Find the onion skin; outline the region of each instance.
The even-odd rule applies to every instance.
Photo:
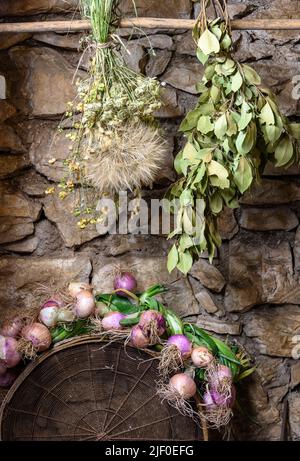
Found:
[[[84,290],[83,290],[76,294],[76,303],[74,307],[74,313],[76,317],[82,319],[86,318],[90,316],[94,313],[95,309],[95,300],[93,295],[90,291]]]
[[[21,355],[18,351],[17,349],[18,347],[18,343],[15,338],[9,337],[0,336],[0,365],[4,366],[7,368],[12,368],[18,364],[21,360],[22,356]]]
[[[184,399],[189,399],[193,397],[196,393],[197,389],[195,381],[188,375],[184,373],[180,373],[176,374],[171,378],[169,382],[169,386],[173,389]]]
[[[232,383],[233,378],[232,377],[232,373],[229,367],[219,364],[217,369],[212,371],[210,374],[208,378],[210,386],[213,389],[218,390],[219,386],[220,388],[224,382],[231,383]]]
[[[50,328],[55,326],[56,325],[58,321],[58,317],[59,309],[57,306],[53,305],[52,306],[44,307],[40,310],[39,319],[41,323]]]
[[[67,308],[60,308],[58,311],[57,322],[65,323],[72,322],[75,320],[75,316],[74,312]]]
[[[193,363],[196,367],[203,368],[207,367],[214,359],[214,357],[212,353],[205,347],[203,347],[199,346],[192,349],[191,358]]]
[[[40,323],[35,322],[35,323],[25,326],[22,330],[21,334],[24,339],[32,344],[34,348],[37,352],[41,352],[49,349],[52,342],[51,334],[46,326]]]
[[[125,315],[119,312],[109,312],[102,320],[102,327],[105,331],[114,330],[122,330],[123,328],[121,324],[120,326],[120,321],[126,317]]]
[[[0,388],[9,388],[13,384],[17,377],[17,373],[13,370],[7,369],[5,373],[4,374],[0,374]]]
[[[17,316],[13,318],[4,322],[0,330],[0,335],[2,335],[6,337],[10,337],[15,338],[19,336],[24,325],[24,324],[23,320],[19,317]]]
[[[186,358],[190,357],[191,353],[192,346],[191,342],[183,335],[181,334],[177,334],[169,337],[168,342],[167,340],[167,345],[175,345],[179,350],[181,352],[182,358],[186,359]]]
[[[122,296],[127,297],[127,294],[121,289],[124,289],[132,293],[134,293],[137,287],[137,282],[135,278],[131,273],[127,272],[122,272],[122,273],[116,276],[114,280],[114,288],[116,292],[119,296]]]
[[[156,331],[158,336],[162,336],[164,334],[166,326],[165,320],[163,316],[160,312],[153,310],[147,310],[142,313],[139,321],[139,325],[143,332],[145,336],[149,336],[149,335],[151,331],[151,324],[154,325]]]
[[[79,292],[80,293],[82,291],[87,291],[91,292],[92,291],[92,287],[88,283],[80,282],[71,282],[68,287],[68,290],[70,294],[73,298],[76,298]]]
[[[133,346],[140,349],[145,348],[149,346],[150,342],[149,338],[145,335],[144,334],[142,330],[139,326],[140,325],[136,325],[132,328],[130,337],[131,343]]]

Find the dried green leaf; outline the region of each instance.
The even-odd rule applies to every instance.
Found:
[[[180,203],[183,207],[188,206],[193,204],[193,198],[192,194],[190,190],[187,189],[183,191],[180,196]]]
[[[212,100],[214,103],[215,104],[219,102],[221,95],[221,90],[217,86],[213,85],[210,90],[210,96]]]
[[[273,125],[275,124],[275,120],[273,111],[269,103],[267,101],[266,103],[263,107],[260,113],[260,120],[264,123],[268,125]]]
[[[228,172],[226,168],[215,160],[212,160],[208,165],[207,170],[208,168],[208,173],[210,176],[214,175],[221,179],[224,179],[228,177]]]
[[[239,153],[244,155],[245,154],[249,153],[254,146],[256,142],[256,128],[252,121],[248,126],[246,131],[240,131],[238,135],[236,141],[236,147]]]
[[[187,250],[184,252],[179,254],[179,261],[177,264],[177,268],[185,275],[189,272],[193,264],[193,259],[189,251]]]
[[[291,159],[293,155],[293,144],[289,136],[284,136],[280,142],[279,143],[275,150],[275,154],[274,155],[277,162],[276,161],[276,166],[278,167],[286,165]]]
[[[182,220],[184,232],[189,235],[191,235],[194,233],[194,229],[192,219],[192,211],[191,207],[185,207],[183,214]]]
[[[202,52],[203,51],[199,48],[198,47],[196,54],[198,59],[201,63],[202,65],[206,65],[205,64],[208,60],[209,59],[209,55],[206,54]]]
[[[190,235],[184,234],[180,237],[179,244],[180,250],[184,252],[187,249],[193,246],[194,244],[194,242]]]
[[[176,169],[177,174],[184,174],[184,176],[186,176],[188,167],[189,165],[189,161],[183,158],[183,151],[180,151],[175,158],[174,165],[175,171]]]
[[[220,50],[220,44],[218,40],[214,34],[207,29],[202,33],[202,34],[199,39],[198,44],[198,46],[203,53],[207,55],[209,55],[212,53],[218,53]]]
[[[200,108],[196,108],[195,110],[189,112],[185,118],[182,122],[179,128],[179,131],[186,132],[184,131],[189,131],[195,128],[197,125],[198,120],[201,113]]]
[[[241,131],[245,129],[248,125],[252,119],[253,115],[252,113],[248,112],[242,112],[238,123],[238,127]]]
[[[241,87],[243,83],[243,80],[241,75],[239,71],[237,71],[231,78],[231,88],[233,92],[237,92]]]
[[[213,103],[209,102],[208,103],[202,104],[201,105],[199,108],[199,110],[200,114],[205,115],[210,115],[214,113],[215,109]]]
[[[239,161],[237,170],[234,173],[234,180],[240,192],[243,193],[249,188],[252,182],[253,178],[252,169],[248,161],[245,157],[241,157]]]
[[[230,181],[226,178],[222,178],[215,176],[210,176],[210,182],[212,186],[217,187],[221,189],[227,189],[230,185]]]
[[[266,134],[268,139],[271,143],[275,143],[280,137],[282,132],[282,129],[274,125],[266,125],[265,128]]]
[[[226,115],[225,113],[215,121],[214,132],[218,139],[222,138],[225,135],[228,127],[227,126],[227,122]]]
[[[261,78],[253,68],[245,64],[242,64],[243,71],[246,79],[250,84],[255,85],[260,85],[261,83]]]
[[[290,123],[288,126],[289,131],[295,139],[300,140],[300,123]]]
[[[210,132],[214,129],[214,126],[212,122],[211,123],[211,118],[208,116],[204,116],[204,115],[199,118],[199,119],[197,127],[197,130],[204,134],[206,134]]]
[[[179,257],[178,256],[178,251],[175,244],[174,244],[171,249],[168,255],[167,264],[167,268],[169,272],[170,273],[174,270],[178,262]]]
[[[194,145],[189,142],[185,145],[185,146],[182,153],[182,158],[184,159],[193,160],[197,155],[197,151],[194,146]]]
[[[223,201],[221,196],[217,191],[209,198],[209,202],[211,210],[214,214],[219,214],[221,211],[223,207]]]
[[[232,41],[229,35],[229,34],[226,33],[224,37],[221,42],[221,48],[225,50],[227,50],[231,47],[232,43]]]
[[[237,133],[237,126],[234,120],[233,115],[232,113],[228,113],[227,111],[226,115],[227,119],[227,124],[228,128],[226,132],[227,135],[231,137],[233,135]]]

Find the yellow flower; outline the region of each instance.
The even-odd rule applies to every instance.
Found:
[[[68,194],[66,191],[61,191],[59,194],[59,198],[63,200],[64,199],[65,199]]]
[[[87,219],[83,218],[77,222],[77,224],[80,229],[84,229],[87,225],[90,222]]]
[[[56,187],[52,186],[50,187],[45,190],[45,194],[48,195],[53,194],[55,190],[55,188]]]

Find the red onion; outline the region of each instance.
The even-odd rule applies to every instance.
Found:
[[[47,306],[44,305],[40,311],[39,318],[40,321],[46,326],[50,328],[55,326],[57,324],[58,318],[59,309],[57,305]]]
[[[0,334],[6,337],[11,337],[16,338],[20,333],[24,325],[23,319],[17,316],[13,318],[5,321],[2,326],[0,330]]]
[[[89,291],[87,290],[83,290],[76,294],[76,303],[74,307],[74,312],[76,317],[81,318],[86,318],[93,314],[95,309],[95,302],[93,294]]]
[[[178,373],[171,378],[169,382],[170,387],[176,391],[183,399],[188,399],[192,397],[196,394],[196,390],[197,390],[195,381],[188,375],[185,373]]]
[[[49,349],[52,341],[51,335],[47,327],[40,323],[34,323],[24,327],[21,332],[22,338],[31,343],[35,350],[39,352]]]
[[[126,272],[122,272],[116,276],[114,282],[114,288],[119,296],[127,296],[126,292],[122,291],[122,289],[124,289],[132,293],[136,290],[137,284],[137,282],[135,278],[131,273]]]
[[[226,395],[224,395],[216,390],[211,389],[207,389],[203,397],[204,404],[209,408],[220,407],[232,408],[235,402],[236,396],[236,390],[234,386],[235,385],[231,385],[230,393]]]
[[[151,336],[152,331],[153,329],[156,334],[156,335],[161,336],[164,334],[165,330],[165,320],[163,316],[160,312],[153,310],[147,310],[142,313],[139,321],[139,325],[143,332],[146,336]]]
[[[14,382],[17,377],[17,373],[13,370],[7,369],[5,373],[4,374],[0,374],[0,387],[5,388],[9,388]]]
[[[76,295],[82,291],[87,291],[91,292],[92,291],[92,287],[88,283],[80,282],[71,282],[68,287],[69,294],[74,298],[78,296]]]
[[[59,307],[60,304],[59,301],[52,299],[50,299],[43,303],[43,304],[41,308],[41,309],[49,307]]]
[[[18,351],[18,343],[15,338],[9,337],[0,336],[0,363],[1,365],[6,367],[7,368],[11,368],[17,365],[21,360],[21,355]]]
[[[119,312],[109,312],[102,320],[102,325],[103,329],[107,331],[112,330],[120,330],[123,328],[121,324],[120,326],[120,321],[126,317],[125,315]]]
[[[214,358],[212,353],[205,347],[203,347],[199,346],[192,349],[191,357],[193,364],[197,367],[205,367],[209,365],[213,360]]]
[[[131,342],[134,347],[139,348],[141,349],[146,347],[149,346],[150,341],[148,337],[144,335],[144,334],[139,325],[136,325],[132,328],[131,333],[131,337],[130,335]]]
[[[232,380],[232,373],[229,367],[219,364],[217,368],[209,373],[208,379],[211,388],[217,390],[225,385],[229,383],[231,386]]]
[[[213,408],[217,406],[213,398],[211,391],[207,390],[204,394],[203,397],[203,401],[206,407],[211,408]]]
[[[187,358],[190,356],[191,352],[192,345],[190,341],[184,335],[180,334],[176,334],[169,337],[168,342],[167,340],[167,345],[175,345],[179,350],[180,351],[183,358]]]

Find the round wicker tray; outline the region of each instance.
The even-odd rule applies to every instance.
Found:
[[[0,411],[0,440],[10,441],[25,440],[92,440],[200,440],[202,436],[198,427],[192,419],[182,416],[165,402],[161,402],[156,393],[156,383],[158,379],[157,362],[149,353],[128,346],[124,350],[124,344],[103,342],[99,337],[90,336],[72,339],[55,347],[50,351],[41,355],[37,360],[27,366],[7,394]]]

